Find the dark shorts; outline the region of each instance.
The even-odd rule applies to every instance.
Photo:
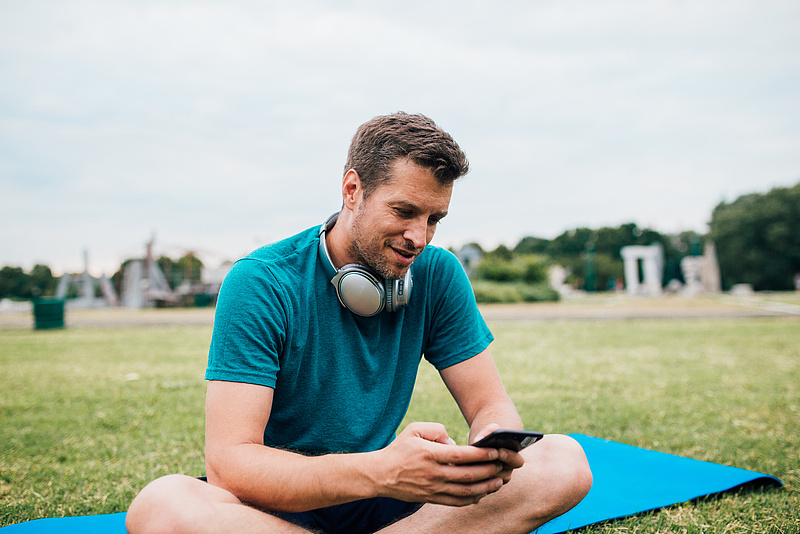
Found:
[[[417,511],[422,507],[422,503],[410,503],[389,498],[381,497],[363,500],[297,513],[269,512],[273,515],[292,523],[315,532],[321,531],[326,534],[371,534]],[[205,477],[199,479],[206,481]]]
[[[273,513],[278,517],[315,532],[321,531],[327,534],[371,534],[399,520],[412,514],[421,508],[422,503],[410,503],[388,498],[374,498],[297,513]]]

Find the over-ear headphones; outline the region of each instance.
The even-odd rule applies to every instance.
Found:
[[[385,279],[366,267],[358,264],[348,264],[338,270],[334,267],[327,247],[325,235],[335,224],[339,214],[335,212],[321,227],[319,233],[319,252],[325,271],[335,288],[337,296],[342,305],[353,313],[363,317],[370,317],[376,315],[385,309],[392,312],[407,304],[410,298],[412,286],[411,269],[407,271],[405,277],[399,280]]]

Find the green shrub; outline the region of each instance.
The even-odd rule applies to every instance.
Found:
[[[547,281],[547,269],[546,262],[536,255],[519,255],[510,259],[497,254],[485,256],[477,266],[475,275],[477,279],[499,282],[524,282],[528,284],[537,284]]]
[[[559,294],[546,283],[533,284],[501,282],[482,280],[474,280],[472,284],[474,294],[478,303],[510,303],[533,302],[550,302],[559,300]]]
[[[554,302],[560,299],[559,293],[552,288],[548,283],[538,283],[534,284],[519,284],[519,290],[522,296],[524,302]]]
[[[517,261],[521,264],[523,268],[522,281],[528,284],[539,284],[546,283],[548,279],[547,263],[538,257],[531,255],[525,255],[519,257]]]
[[[486,280],[498,282],[511,282],[520,280],[523,274],[523,270],[522,266],[515,262],[503,259],[499,257],[490,257],[486,256],[478,265],[476,269],[476,278]]]

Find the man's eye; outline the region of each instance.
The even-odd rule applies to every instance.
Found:
[[[413,214],[411,210],[406,209],[396,208],[396,213],[401,217],[405,218],[409,218],[413,216]]]

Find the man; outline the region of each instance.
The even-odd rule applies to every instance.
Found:
[[[126,523],[131,534],[167,532],[372,533],[491,532],[524,534],[575,506],[588,491],[592,479],[582,448],[567,436],[548,436],[519,453],[509,450],[456,445],[440,423],[412,423],[394,438],[408,406],[421,356],[436,366],[468,422],[470,444],[499,428],[521,429],[521,419],[503,387],[487,347],[493,338],[477,309],[468,280],[452,253],[429,246],[439,221],[447,215],[454,180],[468,172],[467,158],[451,137],[425,116],[400,113],[376,118],[362,125],[352,140],[342,185],[342,209],[322,225],[258,250],[236,263],[223,284],[218,302],[207,371],[206,482],[181,475],[167,476],[148,485],[131,504]]]

